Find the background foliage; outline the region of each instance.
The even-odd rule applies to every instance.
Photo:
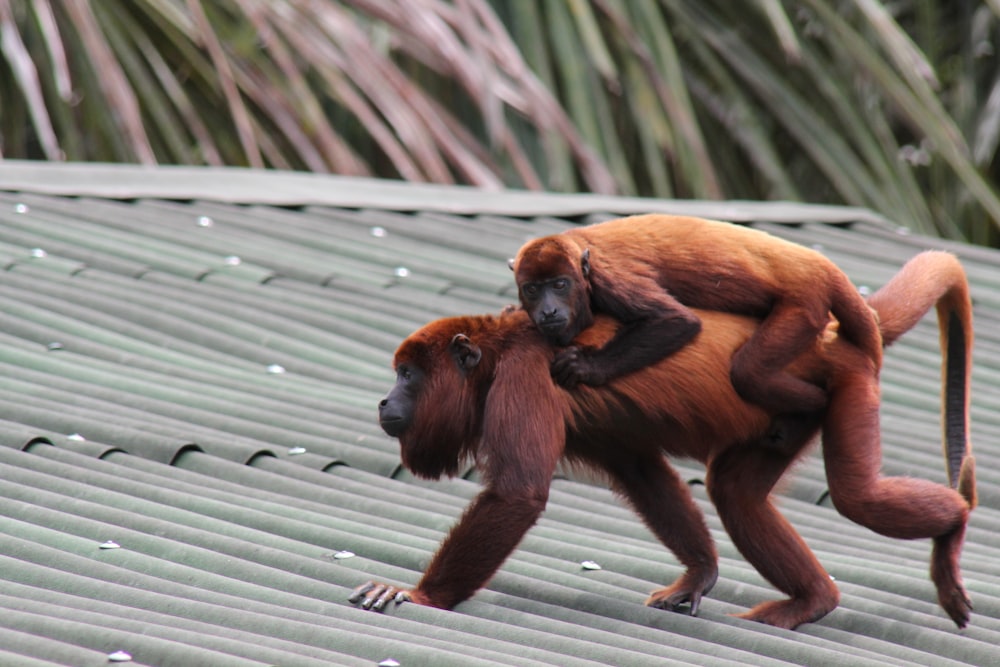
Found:
[[[1000,134],[1000,54],[996,54],[1000,0],[745,0],[99,0],[0,0],[0,156],[10,158],[261,166],[444,182],[672,197],[782,199],[863,205],[921,231],[998,245],[1000,213],[997,183]]]

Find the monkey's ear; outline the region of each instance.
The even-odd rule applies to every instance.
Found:
[[[450,351],[459,368],[464,371],[468,371],[472,369],[478,364],[481,359],[482,355],[481,349],[471,341],[467,335],[459,333],[452,338],[450,345]]]
[[[582,252],[580,263],[581,265],[581,270],[584,277],[588,277],[590,272],[590,264],[589,260],[590,254],[590,249],[588,248]]]
[[[515,270],[515,258],[509,258],[507,262],[507,264],[510,270],[513,271]]]

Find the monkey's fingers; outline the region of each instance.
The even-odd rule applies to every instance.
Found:
[[[348,599],[349,602],[356,603],[362,599],[365,595],[374,589],[376,585],[374,581],[368,581],[354,589]]]
[[[690,616],[697,616],[700,605],[703,595],[703,591],[681,590],[672,594],[662,595],[656,593],[647,600],[646,605],[652,607],[675,612],[684,613],[684,605],[689,605],[688,612]]]
[[[370,581],[354,589],[348,600],[352,603],[360,602],[363,609],[379,612],[383,611],[390,601],[395,601],[397,605],[403,602],[412,600],[412,596],[409,591],[387,584],[379,582]]]
[[[669,598],[659,600],[649,605],[660,609],[676,612],[683,612],[684,605],[690,604],[688,614],[696,617],[701,599],[701,594],[685,594]]]
[[[362,608],[366,609],[370,609],[374,611],[381,611],[384,607],[387,600],[386,598],[394,592],[391,586],[385,584],[377,583],[364,598],[361,603]]]
[[[557,354],[551,365],[550,371],[553,378],[559,385],[565,388],[570,389],[574,388],[580,381],[583,374],[582,369],[583,361],[578,347],[570,347]]]
[[[958,586],[956,590],[946,599],[941,599],[941,604],[944,609],[960,629],[964,629],[969,623],[973,609],[972,601],[965,590],[963,586]]]

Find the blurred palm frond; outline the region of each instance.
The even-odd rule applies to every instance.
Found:
[[[889,5],[873,0],[756,0],[739,4],[722,0],[221,0],[104,0],[94,3],[54,0],[0,0],[0,156],[12,158],[256,166],[476,185],[669,197],[784,199],[865,206],[920,231],[996,245],[1000,236],[1000,200],[997,183],[1000,136],[1000,1],[900,0]]]

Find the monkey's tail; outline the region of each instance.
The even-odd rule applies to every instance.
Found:
[[[857,289],[846,276],[841,274],[831,285],[832,292],[830,310],[838,322],[838,333],[852,343],[871,359],[877,368],[881,368],[883,347],[885,338],[880,326],[872,316],[872,306],[859,296]]]
[[[940,251],[926,251],[909,260],[888,283],[868,298],[868,303],[877,313],[884,346],[890,345],[915,325],[932,306],[936,306],[940,335],[943,386],[942,409],[944,455],[950,484],[964,497],[972,508],[977,504],[974,463],[969,436],[969,386],[971,371],[973,336],[972,307],[967,278],[961,265],[954,255]]]

